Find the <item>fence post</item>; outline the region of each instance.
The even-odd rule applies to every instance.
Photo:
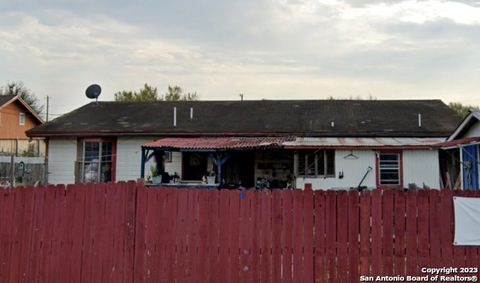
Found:
[[[312,184],[310,183],[305,183],[304,188],[305,191],[312,191]]]
[[[14,154],[12,154],[11,157],[10,166],[11,164],[10,177],[10,183],[12,189],[14,187],[15,177],[15,165]]]
[[[48,183],[48,178],[49,174],[48,169],[48,158],[49,157],[45,156],[44,163],[44,183],[42,184],[47,185]]]

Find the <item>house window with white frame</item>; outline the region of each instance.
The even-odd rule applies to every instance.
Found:
[[[321,149],[317,150],[302,150],[298,151],[298,175],[306,177],[335,177],[335,151],[330,149]]]
[[[114,173],[115,163],[115,142],[110,140],[104,140],[86,139],[80,141],[79,148],[77,174],[77,182],[84,183],[88,183],[109,182],[115,180]]]
[[[19,113],[19,125],[25,125],[25,113]]]
[[[401,176],[401,153],[379,153],[378,158],[378,176],[379,185],[402,185]]]

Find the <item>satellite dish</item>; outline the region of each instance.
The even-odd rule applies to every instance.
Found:
[[[101,91],[101,87],[97,84],[92,84],[87,88],[85,93],[88,98],[90,99],[94,99],[98,100],[99,95],[100,97]]]

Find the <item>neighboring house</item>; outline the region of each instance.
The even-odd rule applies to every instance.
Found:
[[[305,183],[312,183],[315,189],[342,189],[363,186],[371,188],[384,186],[405,187],[411,186],[440,188],[439,150],[433,146],[444,141],[460,122],[459,117],[440,100],[262,100],[256,101],[124,102],[105,102],[91,103],[29,131],[29,137],[48,137],[49,167],[49,183],[132,180],[155,173],[163,176],[164,183],[176,175],[186,184],[204,184],[207,176],[216,184],[222,182],[226,186],[286,188],[292,186],[302,189]],[[152,160],[156,160],[157,166],[151,168]]]
[[[25,132],[44,123],[37,113],[22,99],[18,96],[10,95],[0,95],[0,155],[32,156],[45,156],[45,152],[46,146],[43,138],[37,137],[30,139]]]
[[[471,112],[460,124],[447,139],[447,141],[438,145],[441,149],[440,154],[441,159],[442,183],[443,187],[454,189],[471,189],[478,190],[480,187],[479,164],[480,160],[480,151],[479,147],[480,141],[480,111],[476,110]]]

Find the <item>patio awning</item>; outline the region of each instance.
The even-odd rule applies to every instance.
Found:
[[[390,137],[362,138],[344,137],[346,138],[334,137],[298,137],[294,140],[283,143],[284,147],[288,149],[332,148],[333,149],[347,149],[351,150],[360,149],[428,149],[432,148],[437,144],[443,142],[445,138],[404,138],[400,137],[396,138]]]
[[[241,137],[196,137],[194,138],[164,138],[142,145],[146,149],[186,150],[212,151],[221,150],[232,150],[251,149],[280,147],[288,149],[316,149],[321,148],[344,149],[429,149],[440,146],[444,142],[445,138],[353,138],[347,137],[343,138],[335,137]]]
[[[295,139],[288,137],[198,137],[194,138],[164,138],[143,145],[143,148],[148,149],[192,150],[206,151],[227,150],[243,150],[248,149],[271,148],[276,148],[281,147],[284,142]]]
[[[480,137],[470,137],[466,138],[458,139],[446,142],[439,143],[434,146],[444,149],[454,148],[460,146],[464,145],[468,145],[479,144],[480,142]]]

